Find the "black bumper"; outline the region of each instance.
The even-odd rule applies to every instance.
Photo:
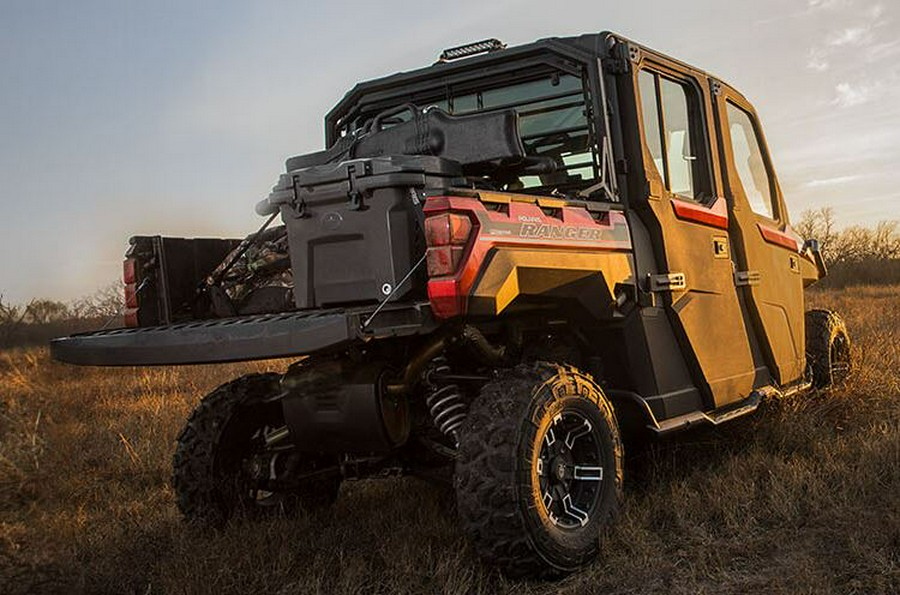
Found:
[[[362,327],[374,308],[321,310],[210,320],[163,326],[105,330],[55,339],[50,344],[52,358],[59,361],[81,365],[111,366],[172,365],[216,363],[298,356],[344,347],[354,342],[387,337],[425,334],[434,330],[435,324],[428,304],[391,305],[378,313],[367,327]]]

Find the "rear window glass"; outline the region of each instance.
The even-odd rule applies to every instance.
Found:
[[[436,106],[453,115],[460,115],[514,109],[519,114],[519,131],[528,156],[551,158],[557,163],[557,171],[549,175],[522,176],[508,186],[508,190],[546,192],[552,189],[575,190],[592,185],[598,176],[598,164],[589,117],[589,98],[582,78],[571,74],[554,72],[541,77],[497,86],[485,81],[484,89],[459,91],[449,88],[427,100],[411,99],[419,107]],[[381,105],[357,117],[350,125],[353,129],[362,127],[369,118],[390,106]],[[384,123],[388,125],[408,120],[410,116],[406,113],[395,120]]]

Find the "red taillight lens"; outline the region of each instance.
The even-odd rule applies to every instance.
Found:
[[[472,229],[472,222],[467,216],[453,213],[442,213],[427,217],[425,223],[426,244],[430,247],[451,245],[465,245],[471,235]]]
[[[426,216],[424,233],[426,242],[426,261],[429,280],[427,290],[433,313],[437,318],[446,319],[464,315],[467,307],[467,289],[463,287],[467,261],[475,251],[476,246],[472,246],[473,236],[477,234],[477,216],[473,211],[473,205],[468,204],[466,199],[458,199],[451,197],[431,197],[425,205]],[[453,212],[453,200],[461,200],[460,208]]]
[[[455,273],[462,259],[464,248],[463,246],[441,246],[429,248],[426,253],[426,260],[428,273],[429,277],[447,276]]]
[[[126,258],[123,263],[123,280],[125,284],[133,284],[137,282],[137,264],[135,259],[131,258]]]
[[[135,327],[139,326],[138,316],[139,302],[137,289],[138,275],[138,267],[137,260],[133,258],[126,258],[123,263],[123,277],[124,287],[125,309],[123,313],[125,326],[128,327]]]
[[[461,294],[458,280],[454,278],[446,279],[433,279],[429,281],[428,288],[428,296],[435,316],[441,319],[451,318],[465,313],[465,296]]]
[[[425,221],[425,233],[427,246],[426,259],[429,278],[453,275],[458,269],[473,229],[472,223],[468,216],[454,213],[445,212],[428,216]]]
[[[125,306],[128,308],[138,308],[138,298],[136,289],[136,285],[132,283],[127,283],[124,288],[125,298]]]
[[[131,308],[125,310],[124,315],[124,323],[126,327],[139,327],[138,308]]]

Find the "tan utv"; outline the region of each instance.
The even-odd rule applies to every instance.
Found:
[[[56,359],[82,365],[175,365],[286,357],[296,358],[284,373],[246,375],[219,387],[200,402],[178,438],[173,481],[178,506],[189,521],[218,525],[235,514],[282,514],[331,504],[344,480],[405,474],[453,480],[462,527],[483,559],[513,576],[546,576],[572,571],[598,555],[601,533],[616,517],[623,491],[623,444],[701,426],[717,425],[754,412],[764,398],[833,385],[849,373],[850,342],[843,321],[831,311],[804,311],[804,288],[826,274],[816,241],[799,237],[792,227],[757,115],[748,100],[720,79],[611,33],[547,39],[510,49],[494,39],[447,50],[429,67],[358,84],[325,116],[326,150],[290,158],[272,193],[256,207],[266,224],[244,240],[133,237],[125,259],[125,328],[60,338],[51,345]]]

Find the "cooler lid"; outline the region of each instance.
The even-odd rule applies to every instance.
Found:
[[[353,159],[336,163],[309,167],[290,171],[281,175],[268,198],[257,206],[257,213],[267,214],[279,205],[292,203],[295,198],[314,191],[320,186],[337,185],[334,189],[338,193],[361,192],[392,186],[424,187],[427,182],[426,178],[445,178],[449,180],[462,177],[462,168],[458,162],[437,157],[412,155],[394,155]]]
[[[312,186],[346,180],[353,175],[358,178],[366,176],[374,176],[397,173],[419,173],[432,176],[457,177],[462,175],[462,169],[458,162],[431,156],[417,156],[395,155],[352,159],[337,163],[309,167],[288,172],[289,175],[297,179],[297,184],[301,186]]]

